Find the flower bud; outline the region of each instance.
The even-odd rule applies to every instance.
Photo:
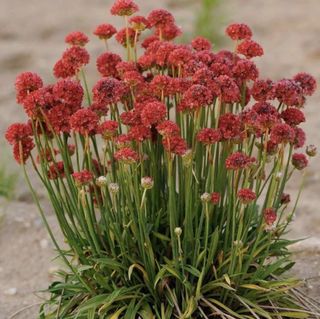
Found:
[[[180,227],[176,227],[174,230],[174,232],[176,235],[176,236],[180,237],[182,233],[182,229]]]
[[[184,166],[189,168],[192,163],[193,156],[192,151],[193,150],[189,149],[182,155],[182,161]]]
[[[282,172],[277,172],[275,176],[276,181],[280,181],[283,175]]]
[[[312,145],[308,145],[306,148],[306,154],[311,157],[312,157],[316,156],[317,152],[317,150],[316,146],[311,144]]]
[[[145,176],[147,177],[142,177],[141,180],[141,186],[145,189],[151,189],[153,187],[154,183],[153,179],[151,177]]]
[[[119,192],[119,185],[116,183],[110,183],[108,187],[109,188],[109,192],[113,194],[115,194]]]
[[[105,187],[107,184],[107,178],[105,176],[101,176],[97,178],[96,181],[96,185],[100,187]]]
[[[200,196],[201,201],[205,203],[206,203],[210,202],[211,198],[211,194],[206,192],[204,193]]]

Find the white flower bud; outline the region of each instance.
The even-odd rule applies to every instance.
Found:
[[[210,202],[211,198],[211,194],[206,192],[204,193],[200,196],[201,201],[206,203],[209,202]]]
[[[96,181],[97,186],[101,187],[105,187],[107,184],[107,178],[105,176],[101,176],[97,178]]]
[[[110,183],[108,187],[109,188],[109,192],[113,194],[115,194],[119,192],[119,185],[116,183]]]
[[[176,235],[176,236],[180,237],[182,233],[182,229],[180,227],[176,227],[174,230],[174,231]]]
[[[145,176],[147,177],[142,177],[141,180],[141,186],[145,189],[151,189],[153,187],[154,183],[153,179],[151,177]]]

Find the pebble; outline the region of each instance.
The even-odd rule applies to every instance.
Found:
[[[13,287],[11,288],[10,288],[4,291],[5,296],[6,295],[8,295],[12,296],[17,294],[17,288]]]

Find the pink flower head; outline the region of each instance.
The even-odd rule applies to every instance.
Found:
[[[247,188],[243,188],[238,191],[237,196],[242,203],[244,204],[248,204],[255,200],[256,198],[256,193],[252,191],[253,190]]]
[[[274,91],[273,89],[274,85],[272,81],[268,79],[266,80],[256,80],[253,85],[251,89],[251,94],[256,101],[265,101],[270,100],[274,98]]]
[[[280,124],[275,124],[271,130],[270,139],[273,143],[279,144],[284,143],[293,143],[295,138],[295,132],[293,128],[289,125],[284,123],[278,123]]]
[[[293,79],[295,81],[301,86],[304,95],[312,95],[315,91],[317,87],[317,83],[314,77],[307,73],[302,72],[297,74],[296,74]]]
[[[226,103],[232,103],[239,102],[241,98],[240,90],[238,86],[234,80],[230,77],[226,75],[221,75],[216,78],[221,94],[220,96],[222,101]]]
[[[171,137],[179,134],[180,133],[180,129],[178,125],[175,123],[169,120],[166,120],[164,121],[158,125],[157,126],[156,128],[159,134],[165,137]]]
[[[281,195],[281,203],[282,205],[286,205],[286,204],[290,203],[291,199],[290,194],[284,193]]]
[[[48,172],[47,174],[49,179],[53,179],[64,178],[66,173],[65,166],[63,161],[60,161],[56,163],[52,163],[49,167]],[[70,168],[70,173],[73,173],[72,168]]]
[[[226,34],[233,40],[239,40],[250,39],[252,36],[252,32],[248,25],[244,24],[234,23],[236,24],[230,24],[226,29]]]
[[[243,55],[248,59],[256,57],[261,56],[264,54],[263,48],[256,42],[252,40],[245,40],[237,46],[237,52]]]
[[[126,84],[116,79],[109,77],[104,77],[97,82],[93,88],[92,93],[93,91],[93,99],[95,103],[106,105],[119,102],[122,98],[127,92],[127,89]]]
[[[75,184],[79,187],[86,185],[93,181],[93,173],[85,169],[79,172],[74,172],[72,175],[75,181]]]
[[[292,164],[296,169],[301,170],[302,170],[307,167],[308,163],[308,160],[305,154],[301,153],[296,153],[292,155]]]
[[[164,120],[167,114],[167,109],[166,105],[160,102],[151,102],[147,104],[146,104],[141,113],[141,119],[143,124],[148,127],[155,125],[159,123]]]
[[[162,141],[164,149],[168,152],[171,153],[178,155],[183,155],[186,153],[187,149],[187,144],[185,140],[181,137],[177,135],[175,135],[173,136],[164,138]]]
[[[115,139],[115,143],[117,147],[117,148],[121,149],[120,148],[128,147],[130,146],[131,138],[128,134],[120,134],[122,135],[118,135]]]
[[[131,127],[128,133],[128,137],[129,136],[131,140],[138,142],[143,142],[143,141],[151,138],[152,136],[150,128],[143,125],[139,125],[139,124]]]
[[[150,84],[152,89],[156,96],[161,97],[168,96],[172,94],[173,90],[172,91],[173,82],[173,78],[170,77],[166,75],[156,75],[152,80]]]
[[[116,152],[115,152],[114,156],[117,161],[127,164],[132,164],[138,161],[139,160],[139,156],[138,153],[131,148],[129,147],[126,147],[122,148]]]
[[[177,67],[186,65],[191,59],[192,57],[192,52],[188,49],[183,47],[175,49],[171,52],[168,58],[168,63],[173,66]]]
[[[121,57],[117,54],[109,52],[105,52],[98,57],[96,63],[97,68],[100,74],[104,77],[113,76],[111,77],[116,77],[118,74],[116,67],[118,63],[122,61]]]
[[[202,85],[197,84],[193,84],[183,95],[182,100],[180,106],[179,104],[179,109],[180,111],[189,110],[195,110],[207,105],[210,105],[213,101],[213,97],[211,91],[206,87]]]
[[[299,123],[305,122],[305,117],[302,111],[296,108],[288,108],[282,112],[281,115],[281,116],[285,122],[291,126],[295,126],[301,124]]]
[[[98,132],[102,135],[105,140],[107,140],[115,136],[117,132],[119,124],[118,123],[118,122],[112,120],[108,120],[99,125],[98,130]]]
[[[89,42],[89,38],[83,33],[79,31],[75,31],[68,34],[65,38],[65,42],[68,44],[76,46],[84,46]]]
[[[280,102],[285,104],[289,106],[295,106],[299,107],[303,105],[304,102],[302,89],[301,87],[296,81],[288,79],[282,79],[276,83],[274,88],[275,92],[275,95]]]
[[[67,49],[63,54],[61,59],[55,64],[54,69],[54,75],[58,78],[65,78],[75,76],[85,65],[89,63],[90,56],[86,49],[82,47],[78,46],[73,46]]]
[[[15,83],[16,94],[16,98],[18,103],[22,103],[26,96],[34,91],[38,90],[39,88],[43,87],[43,82],[39,75],[35,73],[31,72],[24,72],[17,76]]]
[[[167,41],[170,41],[174,39],[182,34],[181,28],[176,25],[175,23],[170,23],[172,24],[167,24],[161,27],[162,28],[157,28],[155,32],[155,35],[159,37],[159,39]]]
[[[77,132],[82,135],[88,135],[95,134],[97,130],[98,126],[99,118],[96,113],[95,114],[92,110],[86,109],[80,109],[75,113],[71,116],[70,121],[71,128],[76,132]]]
[[[229,170],[233,170],[244,169],[248,168],[257,161],[256,160],[254,157],[251,157],[241,152],[235,152],[227,157],[226,162],[226,168]]]
[[[123,80],[129,87],[133,88],[138,86],[139,85],[143,85],[145,80],[144,79],[140,72],[136,71],[128,71],[123,74]]]
[[[212,46],[210,41],[203,37],[199,36],[195,38],[194,38],[191,43],[192,46],[196,51],[211,50]]]
[[[139,7],[131,0],[116,0],[110,10],[112,15],[125,16],[129,16],[138,11],[139,9]]]
[[[244,130],[240,117],[232,113],[226,113],[220,116],[218,126],[223,140],[237,140],[242,139],[242,134]]]
[[[135,40],[138,40],[138,36],[139,34],[136,35],[136,31],[132,28],[130,27],[128,28],[124,28],[120,30],[117,32],[115,37],[118,43],[125,47],[127,47],[127,36],[128,34],[128,38],[129,46],[133,47],[135,43]]]
[[[107,105],[100,103],[93,102],[88,108],[94,112],[100,117],[105,116],[108,114],[109,109]]]
[[[219,129],[205,128],[199,131],[197,135],[197,140],[202,143],[206,145],[210,145],[219,142],[221,139],[221,133]]]
[[[219,204],[221,196],[220,193],[216,192],[212,192],[214,193],[211,193],[211,201],[210,199],[211,203],[213,203],[215,205]]]
[[[172,14],[166,10],[162,9],[157,9],[151,11],[147,18],[151,26],[156,26],[154,27],[161,28],[165,26],[165,25],[174,23],[174,18]]]
[[[141,16],[133,16],[135,17],[131,17],[129,21],[130,24],[133,29],[138,32],[144,31],[144,30],[149,28],[150,26],[149,22],[145,17]]]
[[[306,141],[306,135],[303,129],[299,127],[294,127],[295,134],[295,138],[293,144],[295,149],[300,148],[304,146]]]
[[[264,208],[263,214],[264,220],[267,225],[270,226],[276,221],[277,217],[276,211],[272,208],[266,208],[265,210]]]
[[[111,38],[117,31],[115,27],[110,24],[102,24],[98,25],[93,33],[97,36],[102,40],[107,40]]]
[[[235,77],[242,81],[247,80],[254,80],[258,78],[259,74],[259,72],[254,62],[253,62],[249,60],[239,60],[232,69],[234,77]]]
[[[22,141],[29,138],[32,134],[32,130],[30,125],[22,123],[15,123],[11,125],[10,125],[6,131],[5,136],[6,140],[10,143],[9,144],[13,145]]]
[[[71,114],[68,108],[66,108],[64,104],[59,104],[50,109],[47,115],[48,124],[49,128],[53,130],[54,132],[58,134],[62,132],[65,133],[69,133],[70,131],[70,118]]]
[[[151,35],[147,37],[142,41],[143,42],[141,44],[142,48],[147,49],[153,42],[158,41],[159,41],[159,37],[155,35]]]
[[[32,139],[33,138],[27,137],[22,140],[21,140],[17,143],[14,144],[13,149],[13,154],[16,161],[20,164],[25,164],[29,157],[30,157],[31,153],[32,150],[35,146]]]
[[[55,99],[66,106],[64,107],[69,110],[70,114],[74,113],[76,111],[81,107],[84,94],[83,88],[79,82],[71,79],[61,79],[53,86],[53,90],[52,91]]]

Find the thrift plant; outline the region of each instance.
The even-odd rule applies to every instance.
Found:
[[[212,52],[210,41],[198,36],[189,44],[176,44],[172,41],[181,33],[172,15],[166,10],[153,10],[146,18],[135,14],[139,7],[130,0],[116,0],[110,12],[124,18],[125,28],[117,30],[110,24],[100,24],[93,33],[107,46],[112,37],[125,48],[126,60],[106,48],[95,62],[101,76],[90,91],[85,75],[85,67],[91,58],[85,47],[89,40],[82,32],[72,32],[65,39],[69,46],[53,67],[56,83],[45,85],[38,74],[30,72],[20,74],[16,81],[17,102],[21,104],[28,118],[27,123],[14,123],[7,129],[6,138],[13,147],[14,158],[21,166],[49,233],[60,257],[67,267],[59,272],[61,279],[49,287],[50,297],[40,308],[39,318],[110,318],[141,319],[198,318],[319,318],[319,303],[298,290],[299,280],[286,277],[285,272],[293,266],[288,246],[294,242],[285,237],[297,204],[297,199],[289,207],[290,195],[286,193],[287,182],[294,173],[303,175],[310,158],[316,154],[316,148],[310,144],[305,150],[305,134],[299,125],[305,121],[304,108],[306,97],[314,93],[317,83],[311,75],[304,73],[274,82],[268,79],[261,79],[253,58],[263,55],[263,48],[252,39],[252,30],[246,24],[231,24],[225,32],[235,43],[235,51]],[[63,245],[57,242],[26,173],[29,168],[36,172],[47,191],[65,240]]]

